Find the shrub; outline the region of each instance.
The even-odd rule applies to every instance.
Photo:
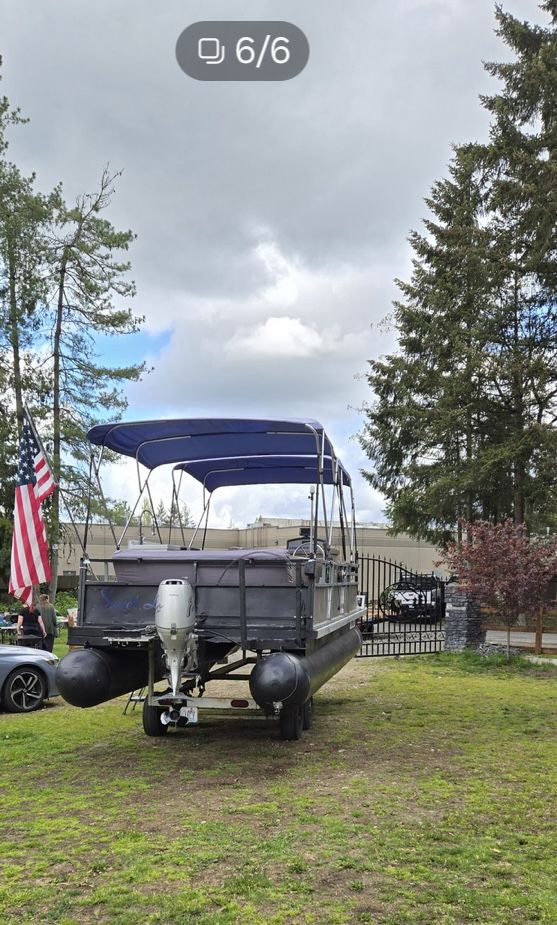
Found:
[[[68,608],[73,608],[77,607],[77,599],[75,595],[70,592],[64,591],[59,591],[56,595],[54,604],[56,611],[64,616],[67,615]]]
[[[482,521],[469,523],[461,522],[466,541],[450,543],[441,561],[457,576],[459,581],[479,603],[492,609],[507,626],[507,650],[510,646],[510,627],[517,622],[519,615],[525,614],[534,618],[542,608],[547,592],[547,585],[557,571],[557,536],[541,540],[529,537],[526,524],[516,524],[507,518],[501,525]]]

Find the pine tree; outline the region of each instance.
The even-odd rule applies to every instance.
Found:
[[[481,98],[493,117],[489,144],[483,148],[482,156],[489,188],[487,202],[500,272],[500,297],[497,311],[492,318],[491,373],[510,424],[501,450],[512,462],[514,522],[526,520],[536,528],[555,521],[557,506],[556,438],[557,401],[557,2],[550,0],[540,7],[550,14],[551,24],[545,28],[520,21],[497,6],[498,33],[514,53],[515,62],[486,64],[487,71],[504,83],[499,93]]]
[[[169,515],[167,511],[163,501],[159,501],[159,502],[155,512],[155,516],[156,522],[159,528],[163,526],[167,526],[169,522]]]
[[[44,239],[44,226],[49,214],[49,202],[33,191],[35,177],[25,178],[14,164],[7,160],[5,154],[8,144],[6,133],[8,127],[26,122],[18,109],[12,109],[6,95],[0,98],[0,305],[1,315],[0,338],[0,354],[5,371],[4,392],[13,392],[18,426],[17,431],[21,430],[23,416],[24,392],[33,386],[26,373],[24,352],[30,348],[37,325],[36,307],[45,292]]]
[[[130,299],[135,293],[135,285],[128,277],[130,262],[118,260],[118,254],[127,251],[134,237],[131,231],[118,231],[101,214],[110,204],[118,175],[104,170],[97,192],[80,196],[72,208],[67,207],[59,190],[51,230],[50,263],[55,284],[52,299],[53,330],[52,335],[52,415],[53,428],[52,460],[55,477],[63,481],[67,498],[76,513],[81,512],[85,492],[88,449],[85,436],[88,428],[100,418],[118,416],[127,404],[120,389],[123,383],[139,379],[146,368],[145,362],[123,367],[106,366],[96,361],[94,336],[100,334],[116,335],[137,332],[142,319],[134,316],[129,309],[115,307],[115,298]],[[57,575],[57,549],[60,525],[59,502],[57,493],[53,498],[50,523],[53,576],[50,593],[55,594]]]
[[[482,367],[487,334],[480,318],[484,305],[489,302],[494,284],[494,267],[484,256],[489,247],[489,232],[482,224],[482,178],[478,168],[476,147],[468,146],[455,149],[448,179],[435,184],[427,201],[432,216],[425,221],[426,234],[412,233],[410,240],[414,253],[412,281],[397,281],[404,299],[395,303],[394,319],[399,339],[399,352],[372,363],[368,381],[378,400],[366,409],[367,422],[361,441],[374,465],[374,471],[365,474],[373,486],[387,497],[387,510],[393,527],[436,542],[450,535],[458,517],[489,516],[495,513],[506,477],[505,466],[492,460],[478,487],[478,469],[493,440],[493,416]]]
[[[504,84],[498,94],[481,96],[483,105],[493,116],[489,144],[484,150],[485,163],[490,169],[492,184],[490,208],[498,211],[511,227],[518,270],[531,272],[554,293],[557,284],[557,0],[547,0],[539,7],[550,15],[551,22],[547,28],[520,21],[496,6],[497,33],[515,55],[515,61],[507,63],[486,63],[485,69]]]
[[[556,109],[557,89],[556,2],[543,4],[553,19],[548,29],[523,23],[497,9],[499,32],[518,58],[513,64],[489,64],[486,69],[505,83],[501,94],[482,100],[493,116],[490,144],[456,148],[449,179],[435,185],[427,203],[432,213],[424,235],[413,234],[414,268],[410,284],[399,283],[405,300],[395,304],[395,321],[399,336],[399,352],[372,364],[369,380],[378,400],[368,408],[362,442],[375,466],[368,478],[385,496],[393,528],[441,542],[454,531],[459,518],[501,520],[507,516],[536,528],[557,524],[557,442],[555,425],[557,408],[557,256]]]
[[[9,126],[25,122],[18,110],[11,109],[8,99],[4,95],[0,100],[0,584],[7,587],[9,574],[18,437],[22,426],[24,400],[32,405],[44,399],[45,375],[35,349],[41,337],[41,308],[46,290],[45,231],[50,212],[50,199],[34,192],[34,176],[26,178],[6,156],[7,143],[6,132]]]
[[[21,431],[25,398],[32,405],[34,396],[45,391],[45,373],[39,359],[33,351],[41,337],[42,312],[47,292],[46,228],[51,214],[52,200],[37,193],[33,189],[34,177],[24,178],[15,165],[0,160],[0,302],[2,313],[0,344],[2,351],[10,354],[7,366],[9,373],[7,387],[14,395],[17,424],[17,433]]]
[[[128,279],[129,263],[116,258],[127,251],[134,236],[130,231],[118,232],[102,214],[110,204],[117,176],[104,171],[97,192],[80,197],[71,209],[64,203],[61,185],[46,197],[34,191],[35,176],[27,178],[5,157],[7,127],[26,121],[5,97],[0,97],[0,456],[0,573],[9,559],[15,466],[24,400],[30,406],[51,457],[55,476],[75,517],[84,517],[89,486],[87,473],[88,451],[85,435],[88,428],[102,419],[118,417],[126,403],[121,391],[124,383],[138,379],[146,367],[144,362],[123,367],[103,365],[95,354],[95,335],[137,332],[142,319],[134,317],[128,308],[117,308],[114,301],[132,297],[135,285]],[[53,570],[52,595],[56,591],[57,553],[60,537],[59,492],[55,492],[44,504]],[[93,487],[91,515],[106,517],[105,506]],[[109,499],[109,508],[121,514],[124,508]]]
[[[107,516],[110,523],[114,525],[123,527],[128,521],[132,513],[132,509],[128,502],[124,500],[117,500],[107,499],[108,505],[108,512],[103,511],[99,518],[101,522],[106,522]]]
[[[180,519],[182,527],[186,528],[186,527],[190,528],[195,526],[194,519],[191,511],[187,503],[183,502],[180,506]]]

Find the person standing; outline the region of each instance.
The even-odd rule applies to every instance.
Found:
[[[54,639],[58,634],[55,608],[50,602],[47,594],[40,594],[40,612],[46,633],[44,641],[44,649],[50,652],[53,652]]]
[[[24,605],[19,615],[17,623],[17,636],[37,637],[37,640],[41,639],[44,641],[46,635],[46,631],[41,614],[37,606],[35,601],[30,605]]]

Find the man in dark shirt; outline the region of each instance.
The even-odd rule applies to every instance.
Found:
[[[58,634],[56,615],[54,606],[49,602],[49,598],[47,594],[42,594],[40,597],[40,611],[46,632],[44,643],[44,648],[48,651],[52,652],[54,643],[54,639]]]

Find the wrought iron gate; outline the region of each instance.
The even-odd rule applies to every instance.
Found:
[[[433,574],[419,574],[398,563],[379,557],[361,557],[359,561],[359,590],[362,605],[366,608],[366,614],[360,625],[363,641],[358,657],[412,655],[436,652],[443,649],[445,638],[444,617],[445,613],[444,594],[444,582]]]

